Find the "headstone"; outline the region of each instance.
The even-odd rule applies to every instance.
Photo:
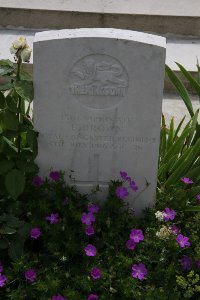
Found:
[[[35,128],[39,133],[39,154],[37,160],[42,175],[47,175],[50,169],[66,171],[66,179],[72,170],[76,185],[81,192],[88,192],[98,184],[103,191],[102,199],[105,195],[109,181],[119,179],[119,171],[124,170],[133,178],[139,188],[138,192],[130,194],[129,199],[130,205],[135,207],[137,213],[153,203],[156,187],[161,113],[164,79],[164,69],[166,40],[162,37],[133,31],[116,29],[102,29],[75,29],[55,31],[48,31],[36,34],[34,44],[34,118]]]

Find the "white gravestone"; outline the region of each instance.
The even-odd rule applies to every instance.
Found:
[[[144,208],[152,204],[155,196],[159,146],[160,125],[164,78],[164,70],[166,42],[164,37],[126,30],[112,29],[69,29],[71,30],[49,31],[36,34],[34,44],[34,114],[35,128],[39,133],[39,154],[37,160],[42,175],[47,175],[50,169],[59,170],[65,170],[67,179],[72,169],[75,183],[80,191],[88,192],[98,184],[103,191],[102,198],[104,197],[109,181],[119,179],[119,171],[124,170],[132,177],[139,187],[138,193],[131,192],[128,200],[138,213]]]

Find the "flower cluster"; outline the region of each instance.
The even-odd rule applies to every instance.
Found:
[[[130,233],[129,239],[126,243],[126,247],[130,250],[134,250],[137,244],[144,240],[144,235],[142,230],[140,229],[132,229]],[[141,280],[145,279],[145,278],[147,274],[147,270],[144,264],[142,263],[138,264],[133,264],[132,267],[132,277]]]
[[[94,204],[90,204],[89,206],[88,204],[87,212],[84,212],[82,215],[81,220],[82,224],[86,225],[85,228],[85,234],[88,236],[94,235],[95,233],[95,231],[93,225],[96,221],[96,218],[94,214],[98,214],[100,209],[98,205]],[[88,244],[84,249],[86,255],[90,257],[92,257],[96,256],[97,251],[95,246],[91,244]],[[97,267],[93,267],[90,272],[90,275],[93,280],[97,280],[101,278],[102,275],[101,270],[101,269]],[[90,294],[88,297],[89,300],[97,300],[99,299],[97,295],[95,294]]]
[[[82,223],[86,225],[85,228],[85,234],[89,236],[94,235],[95,231],[93,225],[92,227],[92,223],[95,223],[96,219],[97,218],[93,215],[99,213],[99,206],[95,204],[91,204],[88,206],[87,213],[84,212],[82,215],[81,220]]]
[[[123,171],[120,171],[120,174],[121,178],[124,182],[128,183],[130,188],[131,188],[132,191],[137,192],[138,188],[138,187],[135,182],[135,181],[132,180],[130,176],[128,176],[127,172]],[[118,186],[116,190],[116,194],[120,199],[124,200],[129,194],[127,187],[119,186]]]
[[[137,244],[144,240],[144,238],[143,231],[140,229],[132,229],[130,233],[130,238],[126,243],[127,248],[130,250],[134,250],[136,246],[136,244]]]
[[[15,40],[12,44],[10,48],[10,53],[15,55],[16,59],[20,56],[23,62],[29,62],[31,55],[32,50],[31,49],[27,43],[26,38],[24,37],[19,37],[19,38]]]
[[[175,224],[173,224],[170,226],[162,225],[161,229],[160,230],[156,232],[156,236],[162,239],[169,239],[171,234],[176,235],[176,240],[180,247],[182,248],[189,247],[190,245],[189,238],[180,234],[179,230]],[[167,222],[175,219],[176,213],[173,209],[167,208],[165,208],[165,210],[161,212],[162,211],[157,211],[155,214],[156,218],[160,221],[163,221]]]
[[[174,220],[176,215],[176,212],[174,210],[167,207],[164,211],[157,211],[155,214],[156,218],[160,221],[164,221],[163,220],[167,222],[171,220]]]

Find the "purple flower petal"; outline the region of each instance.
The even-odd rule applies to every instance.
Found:
[[[96,220],[95,216],[90,212],[88,213],[83,213],[81,218],[81,222],[86,225],[91,225],[93,221],[94,223]]]
[[[56,295],[52,297],[51,300],[68,300],[66,299],[60,295]]]
[[[34,177],[32,181],[32,185],[36,187],[38,187],[42,185],[43,181],[41,177],[37,175],[37,176]]]
[[[88,256],[93,256],[91,257],[96,256],[96,247],[91,244],[89,244],[83,249],[85,250],[85,254]]]
[[[182,177],[184,178],[181,178],[181,181],[187,184],[193,184],[193,182],[190,178],[186,177]]]
[[[134,250],[136,246],[136,242],[135,244],[134,240],[130,239],[126,242],[126,247],[130,250]]]
[[[140,280],[144,280],[146,277],[147,273],[148,273],[146,268],[144,264],[140,263],[141,264],[134,264],[132,267],[132,277],[134,278],[138,278]]]
[[[27,281],[34,282],[35,281],[37,276],[35,271],[32,269],[28,269],[30,270],[27,270],[24,274]]]
[[[93,213],[99,213],[100,208],[99,207],[98,205],[92,204],[88,206],[88,212]]]
[[[49,175],[50,178],[54,181],[58,181],[60,178],[60,172],[56,171],[51,171]]]
[[[163,213],[163,218],[166,222],[170,220],[174,220],[175,216],[176,216],[176,212],[172,209],[168,208],[165,208],[165,210],[161,212]]]
[[[1,274],[0,275],[0,287],[3,287],[5,284],[7,280],[6,276]]]
[[[46,220],[50,222],[50,224],[55,224],[59,222],[59,215],[57,213],[53,214],[55,213],[51,213],[51,215],[46,217]]]
[[[91,277],[95,280],[97,280],[101,278],[101,270],[99,268],[95,267],[93,267],[90,273]]]
[[[129,194],[126,187],[119,186],[119,188],[118,186],[116,190],[116,194],[120,199],[124,200],[124,198],[126,198]]]
[[[184,255],[180,260],[181,266],[183,270],[188,271],[192,269],[192,259],[189,257]]]
[[[99,297],[95,294],[90,294],[87,299],[88,300],[99,300]]]
[[[85,228],[85,234],[89,236],[96,234],[95,233],[93,226],[89,225],[88,224]]]
[[[143,231],[139,229],[132,229],[130,235],[130,239],[134,241],[135,243],[139,243],[140,241],[144,240],[144,238]]]
[[[188,242],[189,238],[185,236],[184,236],[181,234],[179,234],[176,238],[176,240],[180,246],[182,248],[189,247],[190,246],[190,242]]]
[[[30,234],[31,238],[36,239],[41,236],[42,233],[41,232],[39,228],[32,228],[30,232]]]

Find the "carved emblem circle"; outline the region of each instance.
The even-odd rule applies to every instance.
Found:
[[[91,54],[80,59],[75,63],[70,71],[68,79],[68,87],[70,95],[84,105],[91,108],[102,109],[108,108],[116,105],[126,97],[127,91],[129,83],[128,76],[127,72],[123,65],[115,58],[111,56],[103,54]]]

